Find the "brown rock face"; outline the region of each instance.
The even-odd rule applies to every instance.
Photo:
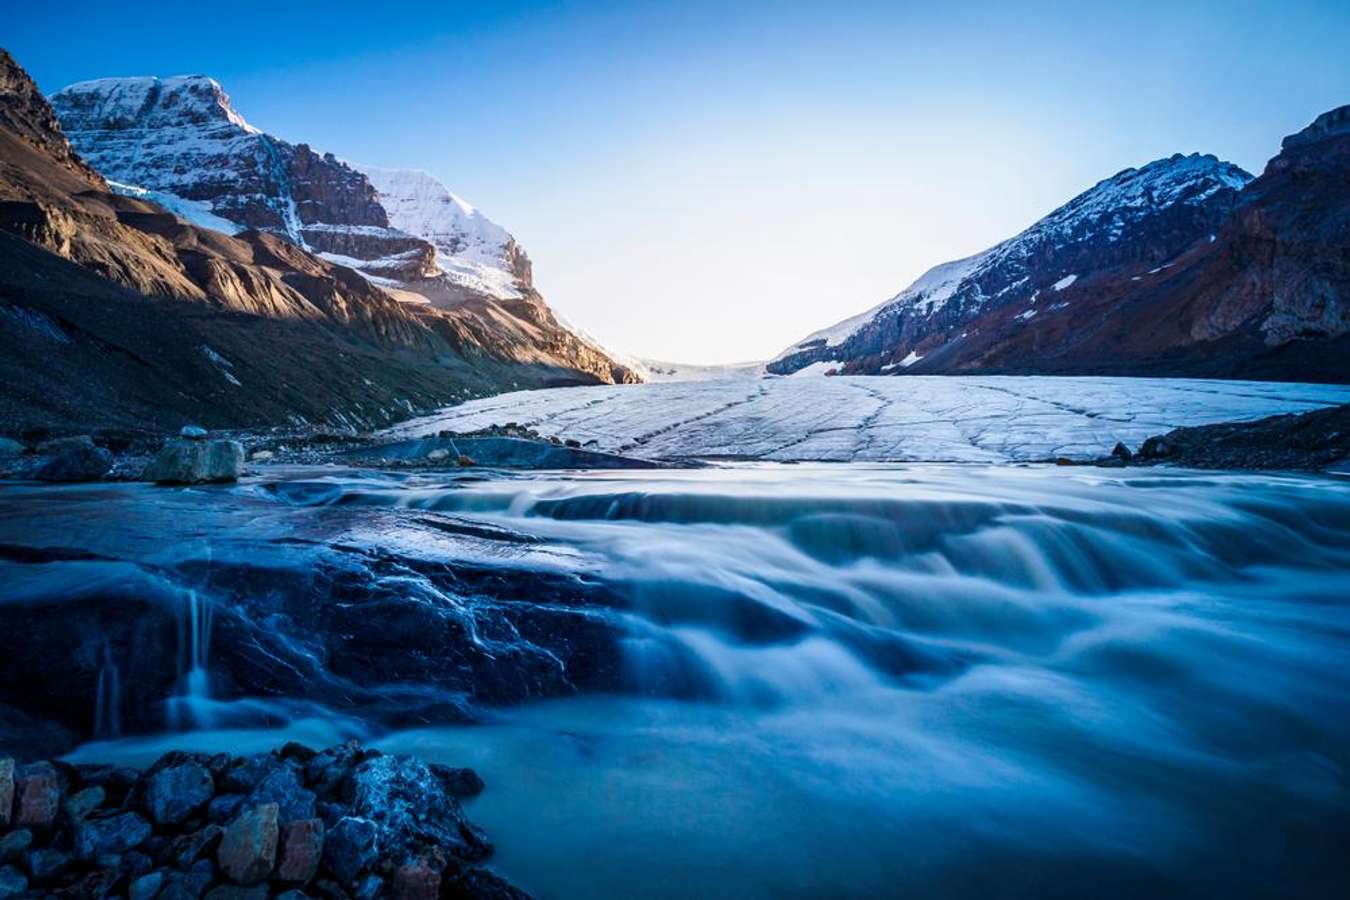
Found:
[[[281,836],[281,851],[275,875],[278,880],[294,883],[308,883],[317,873],[322,857],[324,834],[323,822],[319,819],[289,821],[283,828]]]
[[[245,809],[226,829],[217,853],[217,860],[223,873],[233,882],[243,885],[257,884],[267,879],[275,864],[279,837],[278,820],[278,804],[264,803]]]
[[[43,829],[52,827],[56,822],[60,811],[63,786],[58,772],[51,764],[41,763],[30,767],[15,780],[16,801],[13,820],[16,827]]]

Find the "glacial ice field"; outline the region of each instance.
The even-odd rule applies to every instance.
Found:
[[[550,436],[574,439],[596,449],[652,458],[713,458],[774,461],[938,461],[987,463],[1105,456],[1118,440],[1135,449],[1146,438],[1178,427],[1250,419],[1350,403],[1350,386],[1205,380],[1095,377],[923,376],[893,377],[829,377],[747,378],[521,391],[473,401],[391,428],[392,436],[420,436],[447,429],[461,432],[514,421]]]

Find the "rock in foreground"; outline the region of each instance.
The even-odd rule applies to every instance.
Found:
[[[320,752],[292,743],[273,753],[248,756],[170,752],[144,772],[108,766],[41,762],[16,767],[11,759],[0,760],[0,898],[28,896],[163,898],[334,898],[524,898],[529,896],[479,865],[493,849],[465,817],[457,799],[464,772],[347,743]],[[310,812],[317,800],[317,815],[291,819],[296,812]]]
[[[236,481],[243,471],[244,451],[241,442],[230,440],[206,440],[201,437],[193,436],[169,440],[143,472],[143,480],[164,484],[196,484]]]

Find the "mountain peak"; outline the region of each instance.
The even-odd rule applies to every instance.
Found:
[[[260,133],[238,113],[224,89],[216,80],[206,75],[195,74],[162,78],[151,76],[105,78],[75,83],[56,93],[51,100],[69,130],[117,130],[132,127],[159,128],[212,125],[224,125],[251,134]]]
[[[1318,142],[1333,137],[1350,133],[1350,103],[1321,114],[1308,126],[1302,130],[1285,138],[1282,142],[1282,149],[1286,150]]]

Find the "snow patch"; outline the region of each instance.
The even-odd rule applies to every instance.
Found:
[[[1052,289],[1057,292],[1061,291],[1074,284],[1078,277],[1077,274],[1070,274],[1058,280],[1052,285]]]

